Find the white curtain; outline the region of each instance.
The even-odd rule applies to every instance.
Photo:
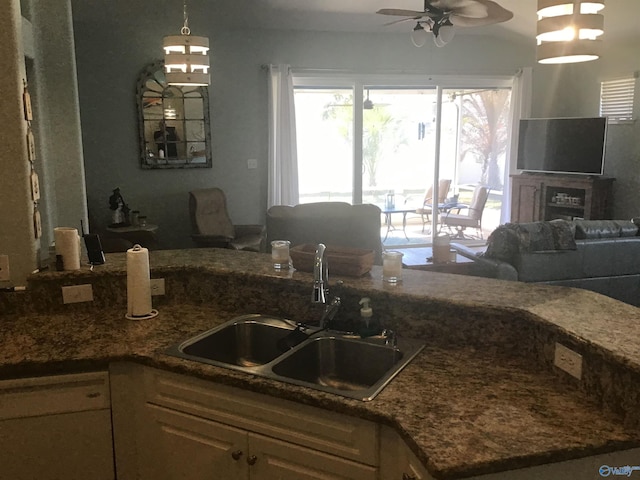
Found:
[[[510,222],[511,210],[511,189],[510,174],[516,171],[516,166],[518,141],[519,119],[530,117],[531,113],[532,81],[532,67],[525,67],[518,71],[515,75],[512,88],[509,130],[510,146],[505,164],[507,168],[505,168],[503,183],[503,202],[500,224]]]
[[[267,207],[275,205],[296,205],[299,200],[297,152],[295,110],[291,68],[287,65],[269,65],[268,88],[269,100],[268,104],[269,122],[268,194]]]

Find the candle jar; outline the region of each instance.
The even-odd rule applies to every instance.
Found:
[[[433,245],[433,262],[438,264],[442,263],[446,263],[450,261],[450,236],[447,234],[442,234],[435,237]]]
[[[403,253],[395,251],[386,251],[382,253],[383,259],[383,281],[388,283],[395,284],[402,281],[402,261]]]
[[[290,242],[286,240],[275,240],[271,242],[271,251],[273,266],[277,270],[289,269],[290,265],[290,254],[289,252]]]

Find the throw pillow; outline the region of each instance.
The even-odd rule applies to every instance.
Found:
[[[499,225],[490,235],[487,240],[487,248],[483,256],[507,262],[512,263],[519,251],[519,238],[513,228],[513,224]]]
[[[549,222],[540,221],[528,223],[514,224],[514,229],[519,238],[520,252],[523,253],[542,251],[554,250],[555,246],[553,233]]]
[[[575,225],[571,222],[565,220],[557,219],[549,222],[551,226],[554,243],[554,248],[557,250],[576,250],[577,246],[575,240]]]

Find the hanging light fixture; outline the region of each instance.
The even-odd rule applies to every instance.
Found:
[[[411,34],[411,40],[414,46],[419,47],[424,46],[427,40],[428,36],[428,32],[424,28],[421,22],[417,22]]]
[[[210,85],[209,62],[209,38],[199,36],[192,36],[188,24],[188,17],[186,0],[183,1],[184,24],[181,30],[181,35],[164,36],[163,46],[165,53],[165,75],[168,85],[190,86],[206,86]]]
[[[539,63],[548,64],[573,63],[595,60],[599,58],[601,42],[599,38],[604,32],[604,16],[599,13],[604,7],[604,0],[538,0],[537,45],[537,58]]]

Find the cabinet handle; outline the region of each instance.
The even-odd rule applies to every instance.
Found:
[[[247,463],[251,466],[255,464],[257,461],[257,457],[254,455],[250,455],[247,459]]]
[[[403,473],[402,480],[416,480],[418,479],[414,476],[406,473]]]
[[[242,457],[243,453],[241,450],[236,450],[231,453],[232,458],[237,461],[238,460]]]

